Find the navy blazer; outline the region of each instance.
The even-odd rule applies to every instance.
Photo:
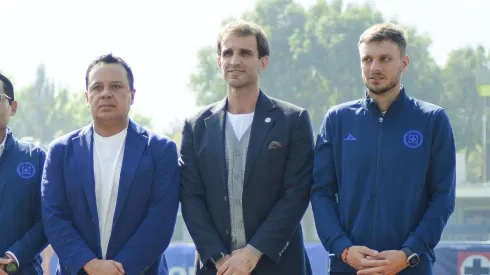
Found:
[[[43,228],[41,217],[41,177],[46,155],[44,151],[39,147],[31,143],[15,139],[11,131],[9,129],[6,138],[4,151],[0,158],[0,226],[1,230],[0,239],[0,255],[4,255],[8,251],[12,252],[16,257],[20,265],[19,274],[42,274],[41,261],[40,253],[47,243]]]
[[[126,140],[113,226],[106,258],[122,263],[126,274],[157,274],[162,271],[167,272],[165,259],[159,260],[169,244],[174,230],[179,202],[179,179],[178,156],[176,145],[172,140],[157,135],[141,127],[130,120]],[[93,163],[93,126],[89,125],[81,129],[58,138],[51,143],[43,175],[42,210],[46,235],[60,260],[60,274],[84,274],[83,265],[95,258],[102,259],[96,202]]]
[[[300,223],[309,203],[309,194],[312,181],[313,151],[313,135],[308,112],[292,104],[269,97],[260,91],[252,124],[244,177],[243,198],[243,206],[244,226],[247,242],[264,254],[251,274],[258,275],[290,274],[302,275],[311,273],[303,241],[302,229]],[[211,257],[221,252],[231,254],[231,230],[225,158],[224,128],[227,99],[225,99],[206,108],[186,121],[183,131],[181,152],[182,168],[181,192],[182,214],[197,249],[200,262],[208,264]],[[197,266],[197,274],[216,274],[216,268],[201,269]]]

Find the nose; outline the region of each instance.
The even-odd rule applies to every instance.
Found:
[[[370,68],[371,72],[375,72],[380,70],[381,66],[379,65],[381,65],[379,61],[375,60],[374,59],[371,63],[371,64]]]
[[[240,62],[240,60],[237,54],[233,54],[230,59],[230,64],[232,65],[241,63]]]
[[[101,98],[105,99],[112,98],[113,96],[112,92],[110,88],[111,87],[105,87],[101,94]]]

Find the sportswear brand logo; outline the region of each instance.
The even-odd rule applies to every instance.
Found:
[[[353,135],[349,133],[349,135],[343,140],[348,141],[354,141],[357,139],[353,136],[351,136]]]

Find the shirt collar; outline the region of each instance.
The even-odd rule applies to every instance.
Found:
[[[3,140],[0,144],[0,156],[1,156],[4,150],[6,141],[7,140],[7,136],[6,134]]]

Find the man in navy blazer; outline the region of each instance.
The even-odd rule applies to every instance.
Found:
[[[157,135],[141,127],[128,118],[128,113],[133,102],[135,93],[133,86],[134,79],[130,67],[121,59],[110,54],[93,61],[86,73],[87,101],[92,113],[93,124],[58,138],[52,142],[46,161],[43,177],[42,211],[46,235],[60,260],[60,274],[164,274],[168,272],[166,262],[163,254],[170,242],[175,225],[179,201],[179,180],[178,155],[176,145],[172,140]]]
[[[267,37],[261,27],[251,22],[239,20],[228,23],[221,31],[217,42],[218,65],[227,84],[227,95],[223,100],[206,107],[187,119],[183,129],[181,151],[181,192],[182,214],[197,251],[196,275],[308,275],[312,273],[304,245],[301,220],[309,204],[309,195],[312,182],[313,152],[313,135],[308,111],[298,106],[268,96],[259,87],[259,75],[268,67],[270,50]]]

